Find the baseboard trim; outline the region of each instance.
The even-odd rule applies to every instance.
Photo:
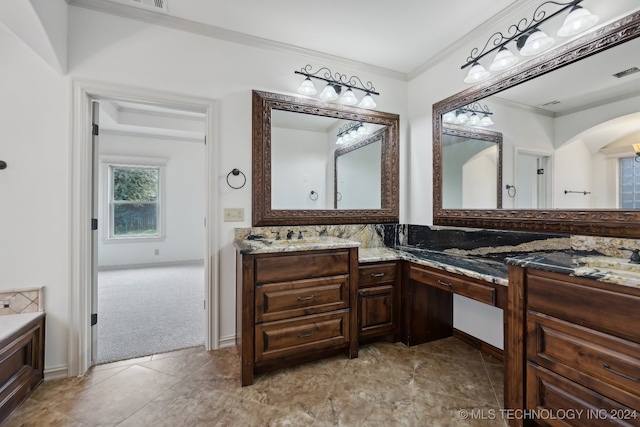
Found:
[[[47,381],[65,378],[68,378],[69,375],[68,366],[61,366],[45,369],[44,374],[44,380]]]
[[[503,350],[496,347],[480,339],[466,333],[458,329],[454,328],[453,331],[453,336],[463,342],[489,355],[502,362],[504,361]]]
[[[222,348],[235,346],[236,344],[236,337],[234,333],[233,335],[229,335],[224,337],[221,337],[218,342],[218,348]]]
[[[97,270],[102,271],[123,269],[136,268],[158,267],[167,266],[174,266],[194,264],[201,263],[204,265],[204,259],[199,259],[197,260],[170,261],[155,263],[131,264],[116,265],[104,266],[99,266]]]

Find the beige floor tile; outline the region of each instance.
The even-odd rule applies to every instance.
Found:
[[[358,358],[349,360],[347,362],[344,369],[345,373],[357,374],[363,376],[371,377],[398,384],[408,384],[412,382],[417,360],[416,352],[410,349],[384,343],[377,343],[361,347]]]
[[[409,425],[412,398],[411,391],[408,387],[383,381],[378,379],[346,373],[338,378],[319,415],[314,426],[334,425],[347,426],[376,426]]]
[[[85,427],[85,424],[78,421],[43,404],[32,399],[28,399],[21,407],[14,411],[12,415],[3,425],[3,427],[34,427],[38,426],[47,427]]]
[[[53,408],[58,411],[67,414],[85,423],[94,425],[116,423],[124,420],[136,411],[154,399],[180,380],[172,376],[140,366],[135,365],[127,368],[94,386],[88,388],[73,398],[64,400]]]
[[[193,353],[206,352],[205,347],[203,346],[197,346],[165,353],[156,354],[151,356],[151,360],[158,360],[166,358],[170,358],[178,356],[181,356]]]
[[[426,345],[409,347],[400,344],[378,343],[362,346],[359,358],[350,360],[341,355],[256,376],[253,386],[240,387],[240,359],[236,348],[227,348],[209,352],[196,348],[93,367],[84,377],[44,382],[32,396],[7,422],[6,426],[125,426],[367,426],[453,426],[488,427],[503,426],[502,420],[490,419],[493,413],[499,417],[504,393],[502,365],[493,358],[488,359],[454,338]],[[464,420],[460,413],[463,409],[476,416]]]
[[[496,404],[495,394],[483,361],[471,362],[464,358],[457,359],[436,354],[420,353],[418,361],[418,366],[416,367],[413,385],[417,395],[424,391],[434,392],[454,397],[492,404]]]

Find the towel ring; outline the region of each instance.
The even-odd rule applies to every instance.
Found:
[[[0,170],[6,169],[7,165],[8,164],[4,161],[0,161]]]
[[[312,201],[316,201],[317,200],[319,196],[318,193],[312,190],[309,195],[309,197]]]
[[[233,170],[229,172],[226,178],[227,183],[231,188],[235,189],[239,189],[245,186],[246,182],[246,178],[245,174],[235,167]],[[242,185],[238,186],[237,187],[230,184],[229,179],[230,175],[232,175],[236,176],[241,175],[244,179],[244,183],[243,181]]]

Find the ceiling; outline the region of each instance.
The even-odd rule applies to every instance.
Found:
[[[432,60],[452,45],[473,34],[489,21],[523,6],[527,0],[495,0],[489,1],[449,0],[445,1],[403,0],[394,4],[383,0],[325,0],[319,4],[289,0],[266,1],[262,0],[160,0],[167,10],[151,6],[155,0],[67,0],[70,4],[86,7],[156,23],[161,23],[211,35],[219,38],[250,44],[278,44],[280,48],[333,57],[338,60],[359,63],[406,76]],[[450,18],[455,10],[455,21]]]

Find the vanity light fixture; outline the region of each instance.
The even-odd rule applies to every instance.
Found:
[[[341,145],[350,144],[358,141],[369,135],[370,133],[369,129],[362,122],[354,121],[346,124],[339,129],[337,136],[336,145]]]
[[[327,101],[333,101],[338,100],[339,103],[346,105],[357,105],[361,108],[372,109],[377,106],[371,95],[379,95],[372,83],[369,80],[365,85],[358,76],[347,77],[347,74],[342,74],[337,72],[333,73],[330,69],[323,67],[314,72],[311,65],[307,65],[299,71],[294,71],[295,74],[299,74],[306,77],[298,89],[298,93],[309,96],[316,95],[317,91],[311,79],[317,79],[326,82],[326,86],[319,95],[320,99]],[[365,93],[361,101],[359,102],[353,90],[357,90]],[[340,97],[344,87],[346,89]]]
[[[554,40],[538,27],[561,12],[571,9],[557,33],[561,37],[568,37],[576,35],[585,31],[597,23],[598,17],[579,5],[584,0],[575,0],[565,3],[549,0],[537,7],[530,19],[524,18],[509,27],[506,33],[497,32],[490,36],[482,49],[474,48],[471,52],[466,62],[461,68],[471,67],[464,81],[471,84],[485,80],[491,75],[491,71],[503,71],[513,66],[519,62],[520,58],[513,53],[507,46],[510,42],[514,41],[519,54],[524,57],[534,56],[546,51],[554,44]],[[485,69],[479,61],[496,50],[498,51],[489,67],[490,72]],[[549,8],[561,7],[551,14]]]
[[[632,146],[636,155],[635,160],[636,162],[640,162],[640,143],[636,144],[633,144]]]
[[[492,113],[487,105],[481,105],[476,102],[475,103],[469,104],[456,110],[445,113],[442,117],[443,123],[461,125],[461,126],[482,127],[488,127],[495,124],[491,118]]]

